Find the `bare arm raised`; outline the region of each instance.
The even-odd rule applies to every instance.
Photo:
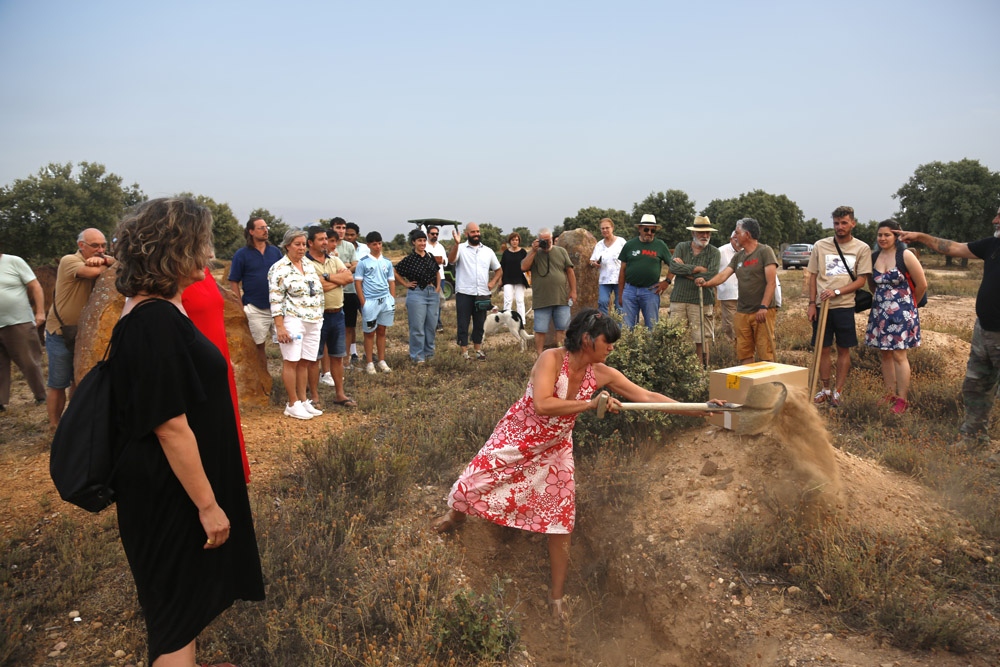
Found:
[[[901,230],[892,230],[897,236],[897,240],[907,243],[920,243],[939,253],[947,256],[972,259],[976,258],[969,248],[967,243],[960,243],[935,237],[925,233],[917,232],[909,232]]]

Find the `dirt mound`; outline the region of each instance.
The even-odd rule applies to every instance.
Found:
[[[878,643],[878,639],[838,629],[833,618],[796,598],[784,581],[734,569],[720,554],[720,544],[739,519],[768,523],[777,504],[805,504],[855,525],[878,526],[889,533],[921,535],[941,524],[959,525],[956,516],[939,505],[933,493],[910,478],[834,448],[821,414],[804,395],[792,394],[770,430],[758,436],[743,436],[709,425],[678,432],[652,455],[640,474],[640,494],[626,507],[588,507],[578,518],[568,583],[573,620],[563,631],[547,622],[545,599],[548,577],[545,537],[473,520],[456,536],[467,558],[458,576],[481,591],[497,573],[508,582],[510,600],[517,599],[527,653],[518,657],[519,664],[648,665],[745,665],[806,664],[821,660],[846,664],[921,664],[922,657]],[[930,661],[938,665],[989,664],[977,657],[938,654]],[[437,492],[425,496],[429,512],[439,508]],[[577,487],[584,493],[589,479],[578,471]]]

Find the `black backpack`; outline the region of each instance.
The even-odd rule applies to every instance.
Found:
[[[114,456],[115,441],[119,432],[115,418],[116,411],[113,403],[112,380],[110,368],[117,345],[112,349],[113,335],[101,360],[83,378],[72,395],[52,440],[50,456],[50,475],[62,499],[91,512],[100,512],[115,501],[115,490],[110,485],[120,459]],[[144,304],[155,300],[151,299],[136,306],[133,312]],[[118,333],[120,337],[124,329],[124,324]]]
[[[911,296],[915,293],[915,289],[913,281],[910,274],[906,269],[904,257],[904,248],[897,243],[895,249],[895,258],[896,266],[904,275],[910,288]],[[919,309],[927,305],[927,294],[929,290],[926,290],[917,306]],[[872,253],[872,262],[873,266],[881,251],[879,248]]]

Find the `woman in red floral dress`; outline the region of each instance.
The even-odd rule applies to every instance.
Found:
[[[648,391],[632,383],[620,372],[603,364],[621,333],[617,322],[594,309],[584,309],[575,316],[567,329],[564,347],[547,350],[536,361],[525,393],[500,420],[491,436],[454,484],[448,497],[449,512],[433,523],[435,532],[447,532],[464,521],[466,514],[478,516],[500,525],[548,534],[551,577],[549,603],[556,618],[563,616],[563,587],[568,566],[570,537],[575,521],[575,490],[572,431],[577,415],[597,407],[596,389],[601,386],[633,402],[676,402],[664,395]],[[620,403],[616,398],[609,398],[608,410],[615,413]]]

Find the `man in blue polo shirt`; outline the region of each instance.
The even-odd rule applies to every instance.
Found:
[[[245,233],[247,241],[245,247],[239,249],[234,255],[228,279],[232,290],[242,300],[252,336],[257,347],[260,362],[263,368],[267,368],[265,346],[268,335],[276,335],[270,309],[267,274],[271,266],[282,258],[281,250],[268,243],[268,225],[262,218],[252,218],[247,223]]]

